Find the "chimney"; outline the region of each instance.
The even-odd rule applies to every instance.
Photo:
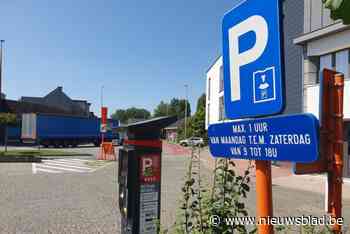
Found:
[[[57,89],[61,92],[63,92],[63,87],[62,86],[58,86]]]

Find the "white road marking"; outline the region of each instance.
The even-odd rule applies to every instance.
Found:
[[[54,161],[57,162],[67,163],[72,164],[82,165],[86,163],[84,162],[88,162],[93,160],[88,160],[84,161],[86,160],[82,161],[78,161],[73,159],[70,160],[68,159],[55,159]],[[52,161],[54,160],[45,160],[48,161]]]
[[[61,166],[66,167],[80,169],[87,170],[91,170],[91,168],[89,167],[76,166],[75,164],[73,165],[67,164],[69,163],[65,163],[54,161],[56,162],[45,161],[45,165]]]
[[[94,167],[90,167],[85,163],[88,162],[93,162],[96,160],[75,159],[45,159],[47,160],[42,160],[42,163],[32,163],[32,170],[33,174],[44,173],[62,173],[66,172],[71,173],[85,173],[94,172],[96,168]]]
[[[91,161],[92,160],[80,159],[70,159],[70,161],[74,161],[87,162]],[[69,160],[63,159],[58,159],[61,161],[67,161]]]
[[[33,174],[36,174],[37,173],[36,164],[37,163],[32,163],[32,170]]]
[[[53,166],[45,164],[43,165],[37,165],[37,169],[42,168],[49,168],[61,170],[67,171],[80,172],[86,172],[83,170],[79,170],[65,167],[61,167]]]

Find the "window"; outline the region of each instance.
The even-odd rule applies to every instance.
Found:
[[[207,125],[211,124],[210,123],[210,104],[208,104],[207,107]]]
[[[208,97],[208,102],[210,99],[211,94],[210,96],[211,93],[211,79],[209,76],[208,83],[208,95],[207,93]]]
[[[224,102],[224,98],[222,95],[219,99],[219,119],[220,121],[225,119],[225,111]]]
[[[316,56],[314,57],[308,57],[308,61],[310,64],[309,68],[310,70],[308,76],[309,74],[309,78],[308,82],[311,84],[317,83],[316,84],[320,82],[320,57]]]
[[[337,64],[336,54],[334,53],[332,54],[331,55],[331,65],[332,69],[336,70]]]
[[[224,89],[224,77],[223,70],[223,66],[221,66],[220,69],[220,81],[219,88],[219,92],[222,92]]]
[[[322,73],[323,69],[327,68],[328,69],[334,69],[333,67],[333,63],[334,63],[336,59],[335,58],[334,59],[332,54],[328,54],[326,55],[322,55],[320,58],[319,73],[319,77],[323,76],[322,75]]]
[[[345,79],[348,79],[349,77],[349,52],[348,50],[344,50],[342,51],[338,51],[336,54],[336,68],[335,70],[344,74]]]
[[[348,74],[346,75],[348,75],[347,79],[350,79],[350,48],[348,51]]]

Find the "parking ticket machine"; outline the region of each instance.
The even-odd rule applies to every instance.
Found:
[[[160,214],[161,178],[161,162],[162,144],[160,138],[162,129],[176,121],[176,117],[162,117],[132,124],[120,128],[120,131],[125,131],[127,136],[123,143],[123,147],[119,151],[118,165],[119,201],[119,206],[121,214],[121,234],[155,234],[159,232]]]

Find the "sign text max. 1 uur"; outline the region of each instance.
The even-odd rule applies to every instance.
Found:
[[[319,127],[317,119],[312,115],[306,114],[302,114],[252,120],[215,124],[210,126],[208,131],[210,150],[215,157],[222,157],[246,159],[257,160],[274,160],[298,162],[310,162],[315,161],[318,157],[318,133]]]

